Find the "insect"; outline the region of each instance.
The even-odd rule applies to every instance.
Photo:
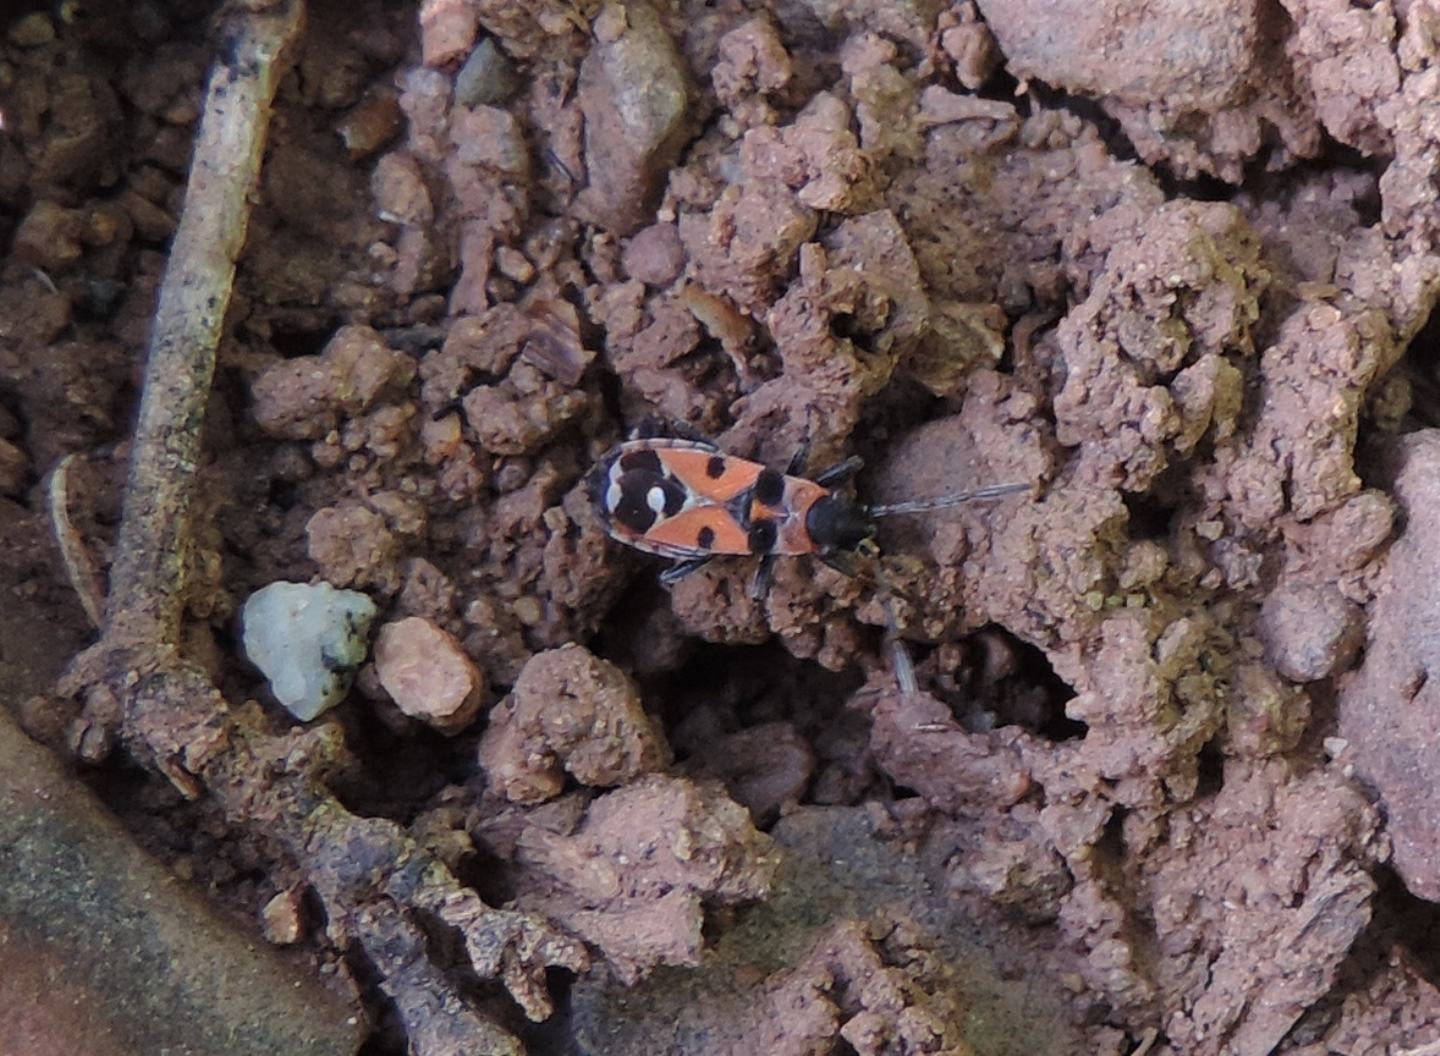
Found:
[[[947,508],[972,500],[996,497],[1030,489],[1028,484],[997,485],[933,499],[869,506],[835,490],[859,472],[864,462],[855,455],[809,479],[800,475],[807,453],[802,446],[785,473],[726,453],[706,441],[674,438],[649,438],[624,441],[600,459],[591,475],[591,490],[607,532],[614,538],[637,549],[674,559],[676,563],[659,575],[669,585],[722,555],[759,555],[760,565],[749,593],[760,598],[768,587],[775,557],[809,554],[851,576],[857,571],[856,558],[877,555],[877,518]]]

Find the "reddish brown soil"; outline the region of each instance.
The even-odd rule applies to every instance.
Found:
[[[1440,603],[1430,542],[1440,533],[1440,404],[1431,313],[1440,285],[1440,15],[1420,0],[1164,3],[1016,0],[427,0],[418,7],[354,0],[311,4],[306,40],[280,101],[209,417],[193,647],[232,701],[257,700],[284,724],[235,646],[234,611],[265,582],[316,578],[371,594],[387,622],[421,616],[461,682],[439,735],[395,706],[372,664],[331,716],[361,763],[336,783],[355,810],[404,823],[486,895],[549,918],[594,953],[587,975],[551,979],[562,1013],[524,1035],[531,1052],[1266,1054],[1395,1053],[1439,1042],[1440,748],[1429,669]],[[149,318],[178,211],[210,47],[207,3],[154,0],[16,15],[0,48],[0,520],[5,586],[52,615],[55,630],[0,615],[3,669],[29,695],[86,633],[47,545],[44,475],[73,452],[72,519],[98,564],[107,562]],[[782,561],[763,600],[749,597],[752,561],[718,561],[666,591],[653,561],[607,540],[582,480],[598,456],[646,419],[701,431],[735,454],[781,465],[806,441],[815,466],[862,454],[861,494],[886,502],[1016,480],[1034,492],[885,524],[883,569],[851,578],[806,559]],[[295,874],[271,846],[113,764],[94,776],[143,842],[254,921]],[[403,1050],[365,971],[303,918],[287,929],[377,1013],[376,1053]],[[884,581],[921,691],[903,694],[890,670]],[[65,715],[29,713],[31,730],[63,745]],[[408,691],[423,694],[424,665],[407,653]]]

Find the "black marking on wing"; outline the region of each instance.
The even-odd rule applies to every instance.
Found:
[[[647,448],[628,452],[621,456],[619,463],[622,470],[627,473],[634,472],[644,472],[656,475],[663,475],[663,467],[659,455],[653,450]]]
[[[767,468],[760,473],[754,486],[754,494],[756,500],[766,506],[773,507],[779,506],[783,499],[785,490],[784,476],[775,470]]]
[[[715,537],[715,532],[710,526],[702,526],[697,535],[697,544],[702,549],[707,549],[714,543]]]
[[[776,525],[773,520],[761,518],[752,522],[748,532],[748,545],[752,553],[761,554],[769,553],[777,543],[778,533]]]
[[[677,482],[660,474],[642,470],[626,471],[619,479],[621,494],[613,513],[615,521],[634,532],[642,534],[650,529],[661,515],[672,516],[683,508],[687,495],[685,488]],[[662,512],[658,513],[650,506],[649,499],[652,490],[659,488],[663,496]]]
[[[710,458],[706,465],[706,473],[709,478],[713,479],[717,479],[723,476],[726,471],[727,465],[727,460],[723,457],[718,455]]]

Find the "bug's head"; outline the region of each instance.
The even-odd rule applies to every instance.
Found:
[[[818,499],[811,507],[806,517],[806,530],[821,552],[834,551],[868,552],[873,546],[877,528],[875,522],[864,507],[841,496],[831,494]]]

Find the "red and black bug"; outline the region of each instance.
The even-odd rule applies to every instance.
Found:
[[[834,489],[854,476],[864,464],[854,456],[810,479],[800,476],[806,452],[798,452],[785,473],[725,453],[707,441],[651,437],[623,442],[600,459],[590,478],[592,493],[608,534],[629,546],[677,560],[660,578],[670,584],[721,555],[756,555],[762,560],[751,593],[758,597],[766,589],[775,557],[810,554],[847,574],[855,574],[854,557],[876,554],[877,518],[946,508],[977,499],[990,498],[1028,490],[1029,484],[1002,484],[933,499],[882,505],[864,505]]]

